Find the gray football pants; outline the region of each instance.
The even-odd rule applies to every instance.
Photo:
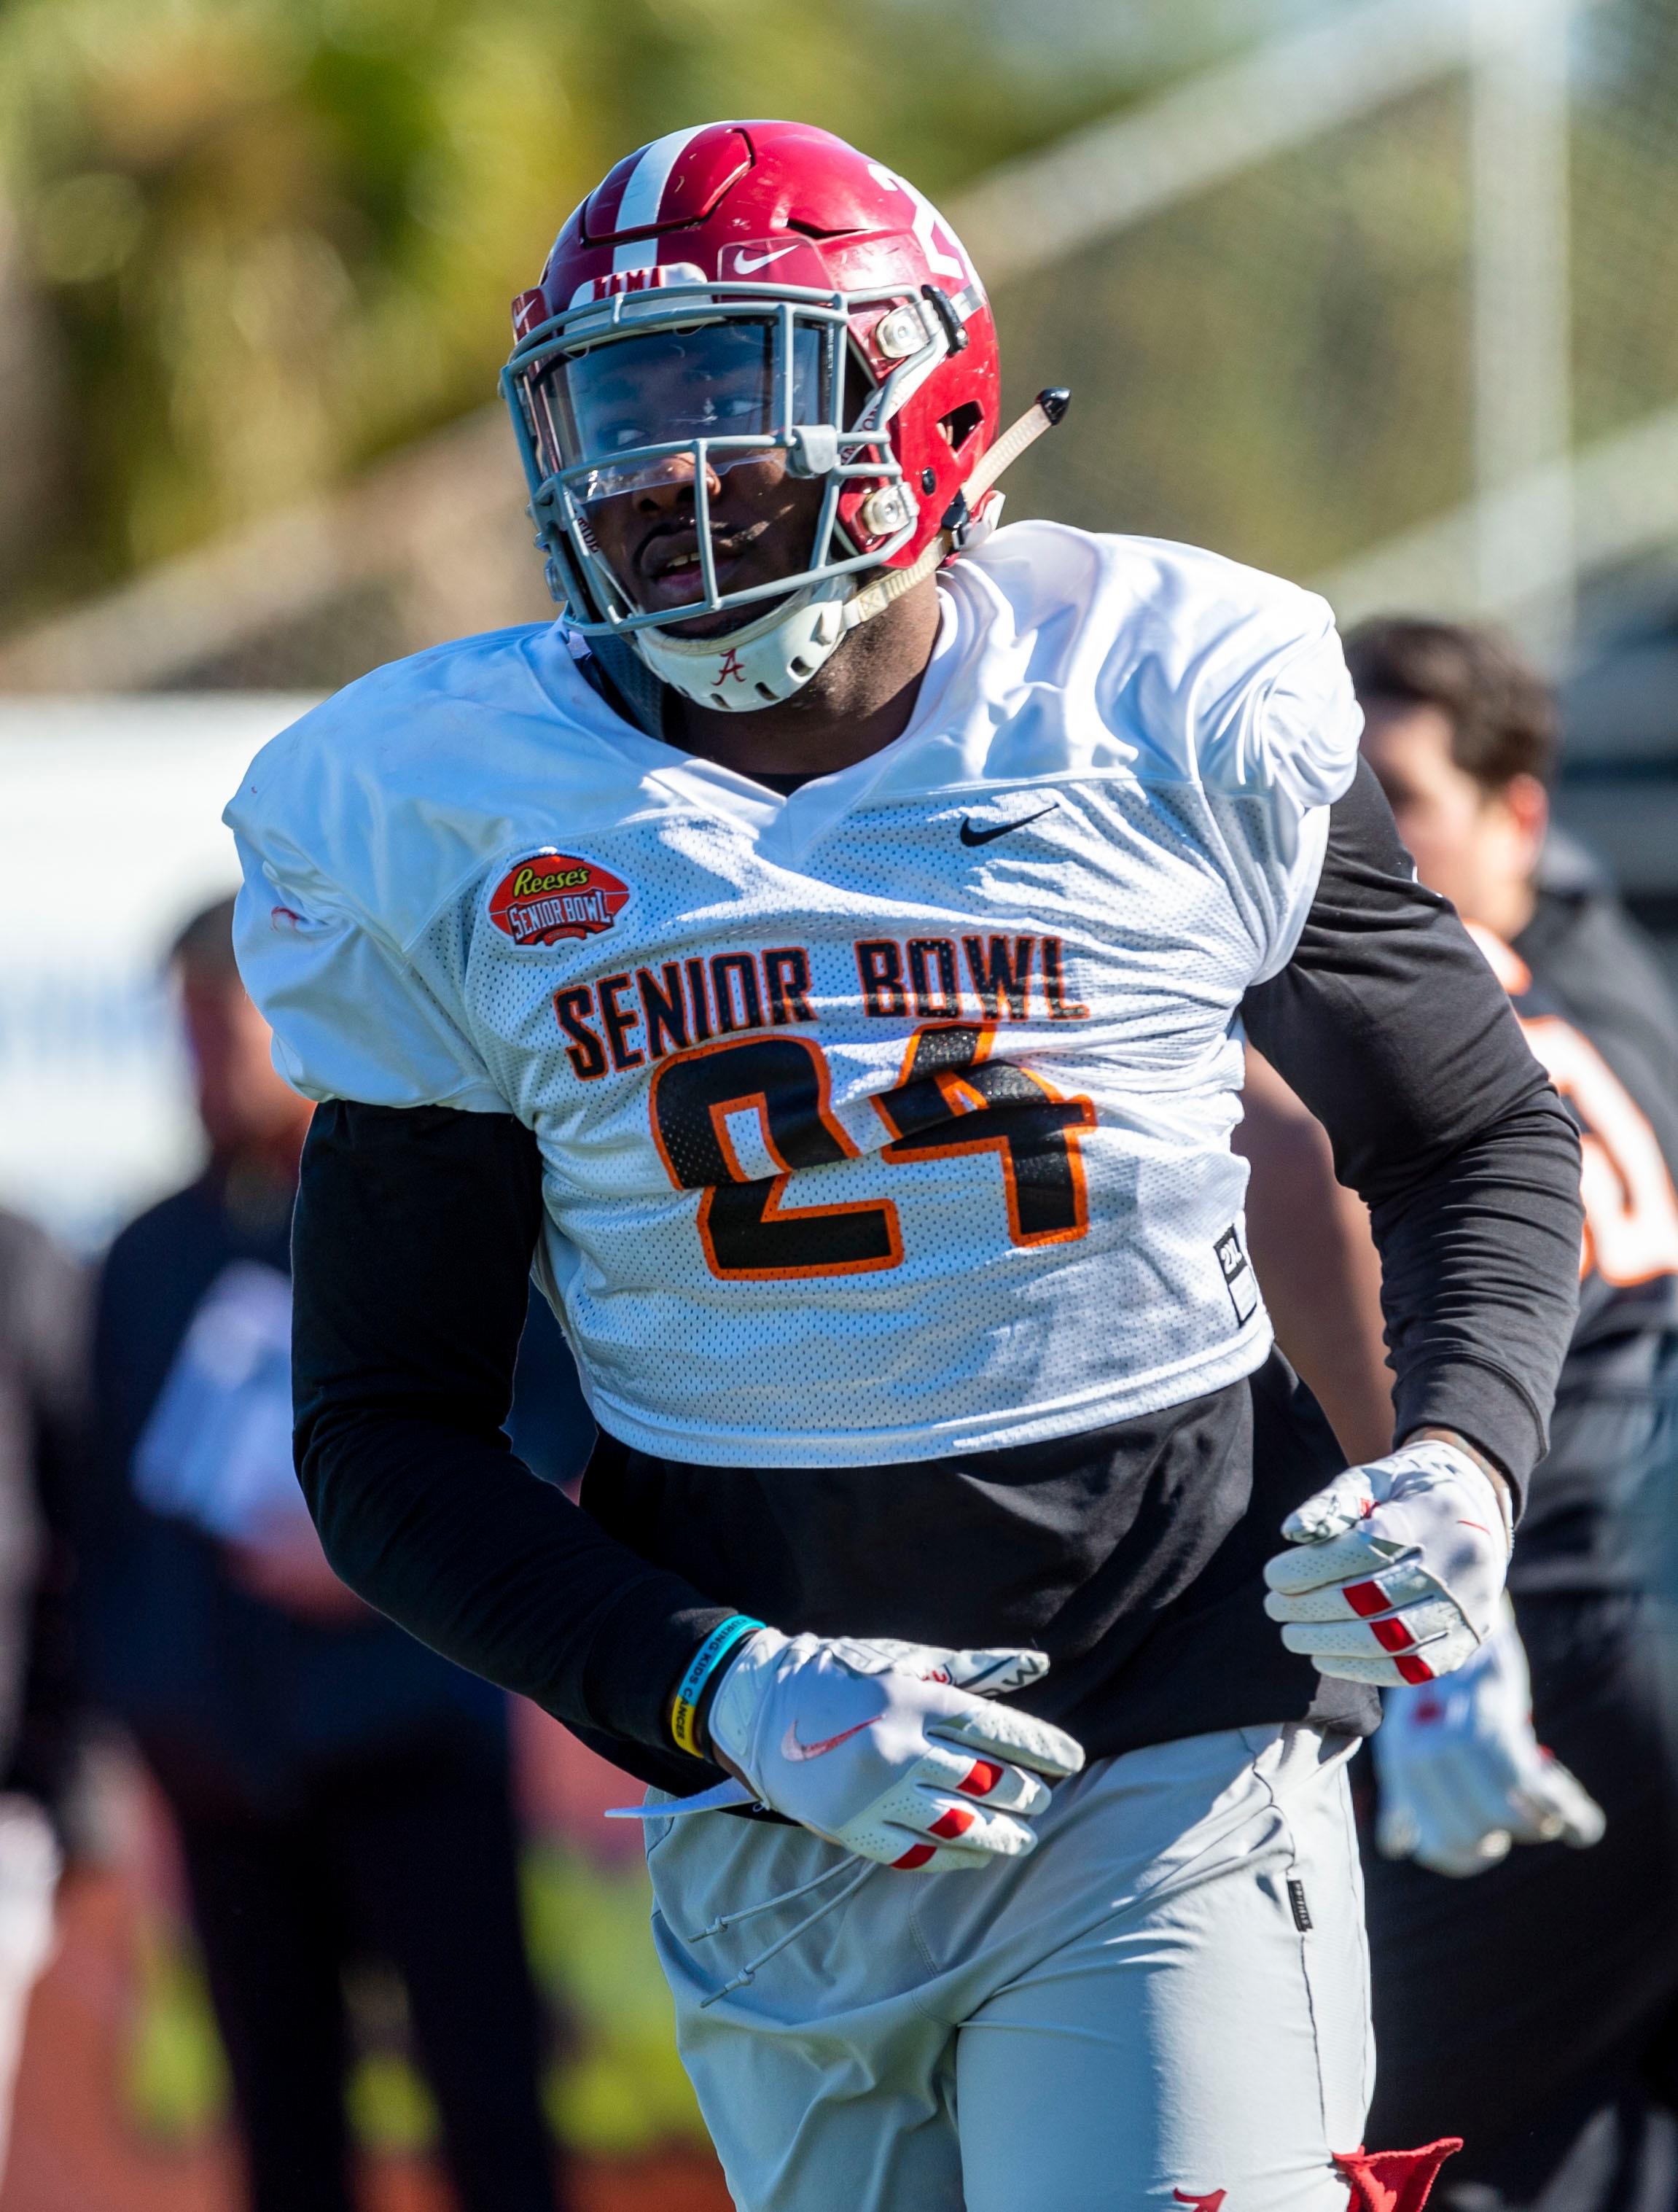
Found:
[[[1350,1743],[1295,1725],[1220,1732],[1103,1760],[1056,1790],[1030,1858],[926,1875],[872,1868],[798,1828],[713,1814],[648,1823],[655,1940],[675,1997],[681,2051],[740,2212],[1106,2212],[1204,2202],[1231,2212],[1346,2212],[1349,2191],[1332,2160],[1359,2147],[1373,2078],[1362,1891],[1345,1771]]]

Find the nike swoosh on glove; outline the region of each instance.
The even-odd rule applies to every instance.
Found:
[[[760,1629],[728,1664],[709,1710],[709,1740],[764,1804],[855,1854],[904,1869],[970,1868],[1031,1851],[1037,1838],[1030,1823],[1050,1802],[1045,1780],[1074,1774],[1084,1764],[1083,1750],[1068,1735],[1035,1717],[984,1702],[1041,1678],[1049,1663],[1043,1653],[1016,1649],[965,1652],[892,1640],[828,1639]]]
[[[1283,1626],[1283,1641],[1289,1650],[1308,1655],[1322,1674],[1380,1685],[1426,1682],[1461,1667],[1489,1634],[1506,1573],[1511,1534],[1502,1492],[1466,1452],[1441,1440],[1414,1443],[1378,1461],[1348,1468],[1298,1508],[1281,1526],[1291,1548],[1268,1561],[1266,1611]]]
[[[1538,1743],[1533,1729],[1527,1658],[1506,1598],[1486,1641],[1445,1684],[1391,1686],[1383,1693],[1383,1721],[1373,1744],[1380,1792],[1376,1841],[1384,1856],[1414,1859],[1439,1874],[1462,1878],[1485,1871],[1506,1856],[1513,1843],[1563,1842],[1584,1849],[1602,1839],[1606,1816],[1575,1777]]]

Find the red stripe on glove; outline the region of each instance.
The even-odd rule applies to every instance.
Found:
[[[965,1808],[951,1807],[928,1827],[927,1832],[946,1839],[959,1837],[972,1825],[975,1814]]]
[[[1368,1616],[1388,1610],[1388,1599],[1373,1579],[1345,1585],[1343,1594],[1349,1607],[1361,1616]]]

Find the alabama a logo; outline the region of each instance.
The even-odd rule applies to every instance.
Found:
[[[609,931],[632,894],[622,879],[585,858],[550,850],[531,854],[514,864],[498,882],[489,902],[489,915],[495,926],[520,946],[549,945],[567,938],[584,939]]]

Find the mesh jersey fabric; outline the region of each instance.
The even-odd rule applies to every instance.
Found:
[[[1221,1388],[1258,1365],[1270,1337],[1240,1239],[1245,1168],[1227,1149],[1242,1070],[1236,1013],[1244,991],[1286,963],[1311,900],[1332,802],[1352,780],[1359,723],[1327,606],[1294,587],[1192,549],[1030,524],[1004,531],[947,574],[938,644],[909,727],[881,753],[785,796],[629,727],[583,679],[557,627],[468,639],[366,678],[264,749],[228,811],[246,868],[237,934],[246,981],[276,1030],[278,1066],[308,1096],[514,1114],[539,1139],[546,1218],[537,1273],[563,1318],[596,1418],[626,1444],[703,1465],[871,1465],[1067,1436]],[[571,908],[508,887],[562,878],[578,886]]]

